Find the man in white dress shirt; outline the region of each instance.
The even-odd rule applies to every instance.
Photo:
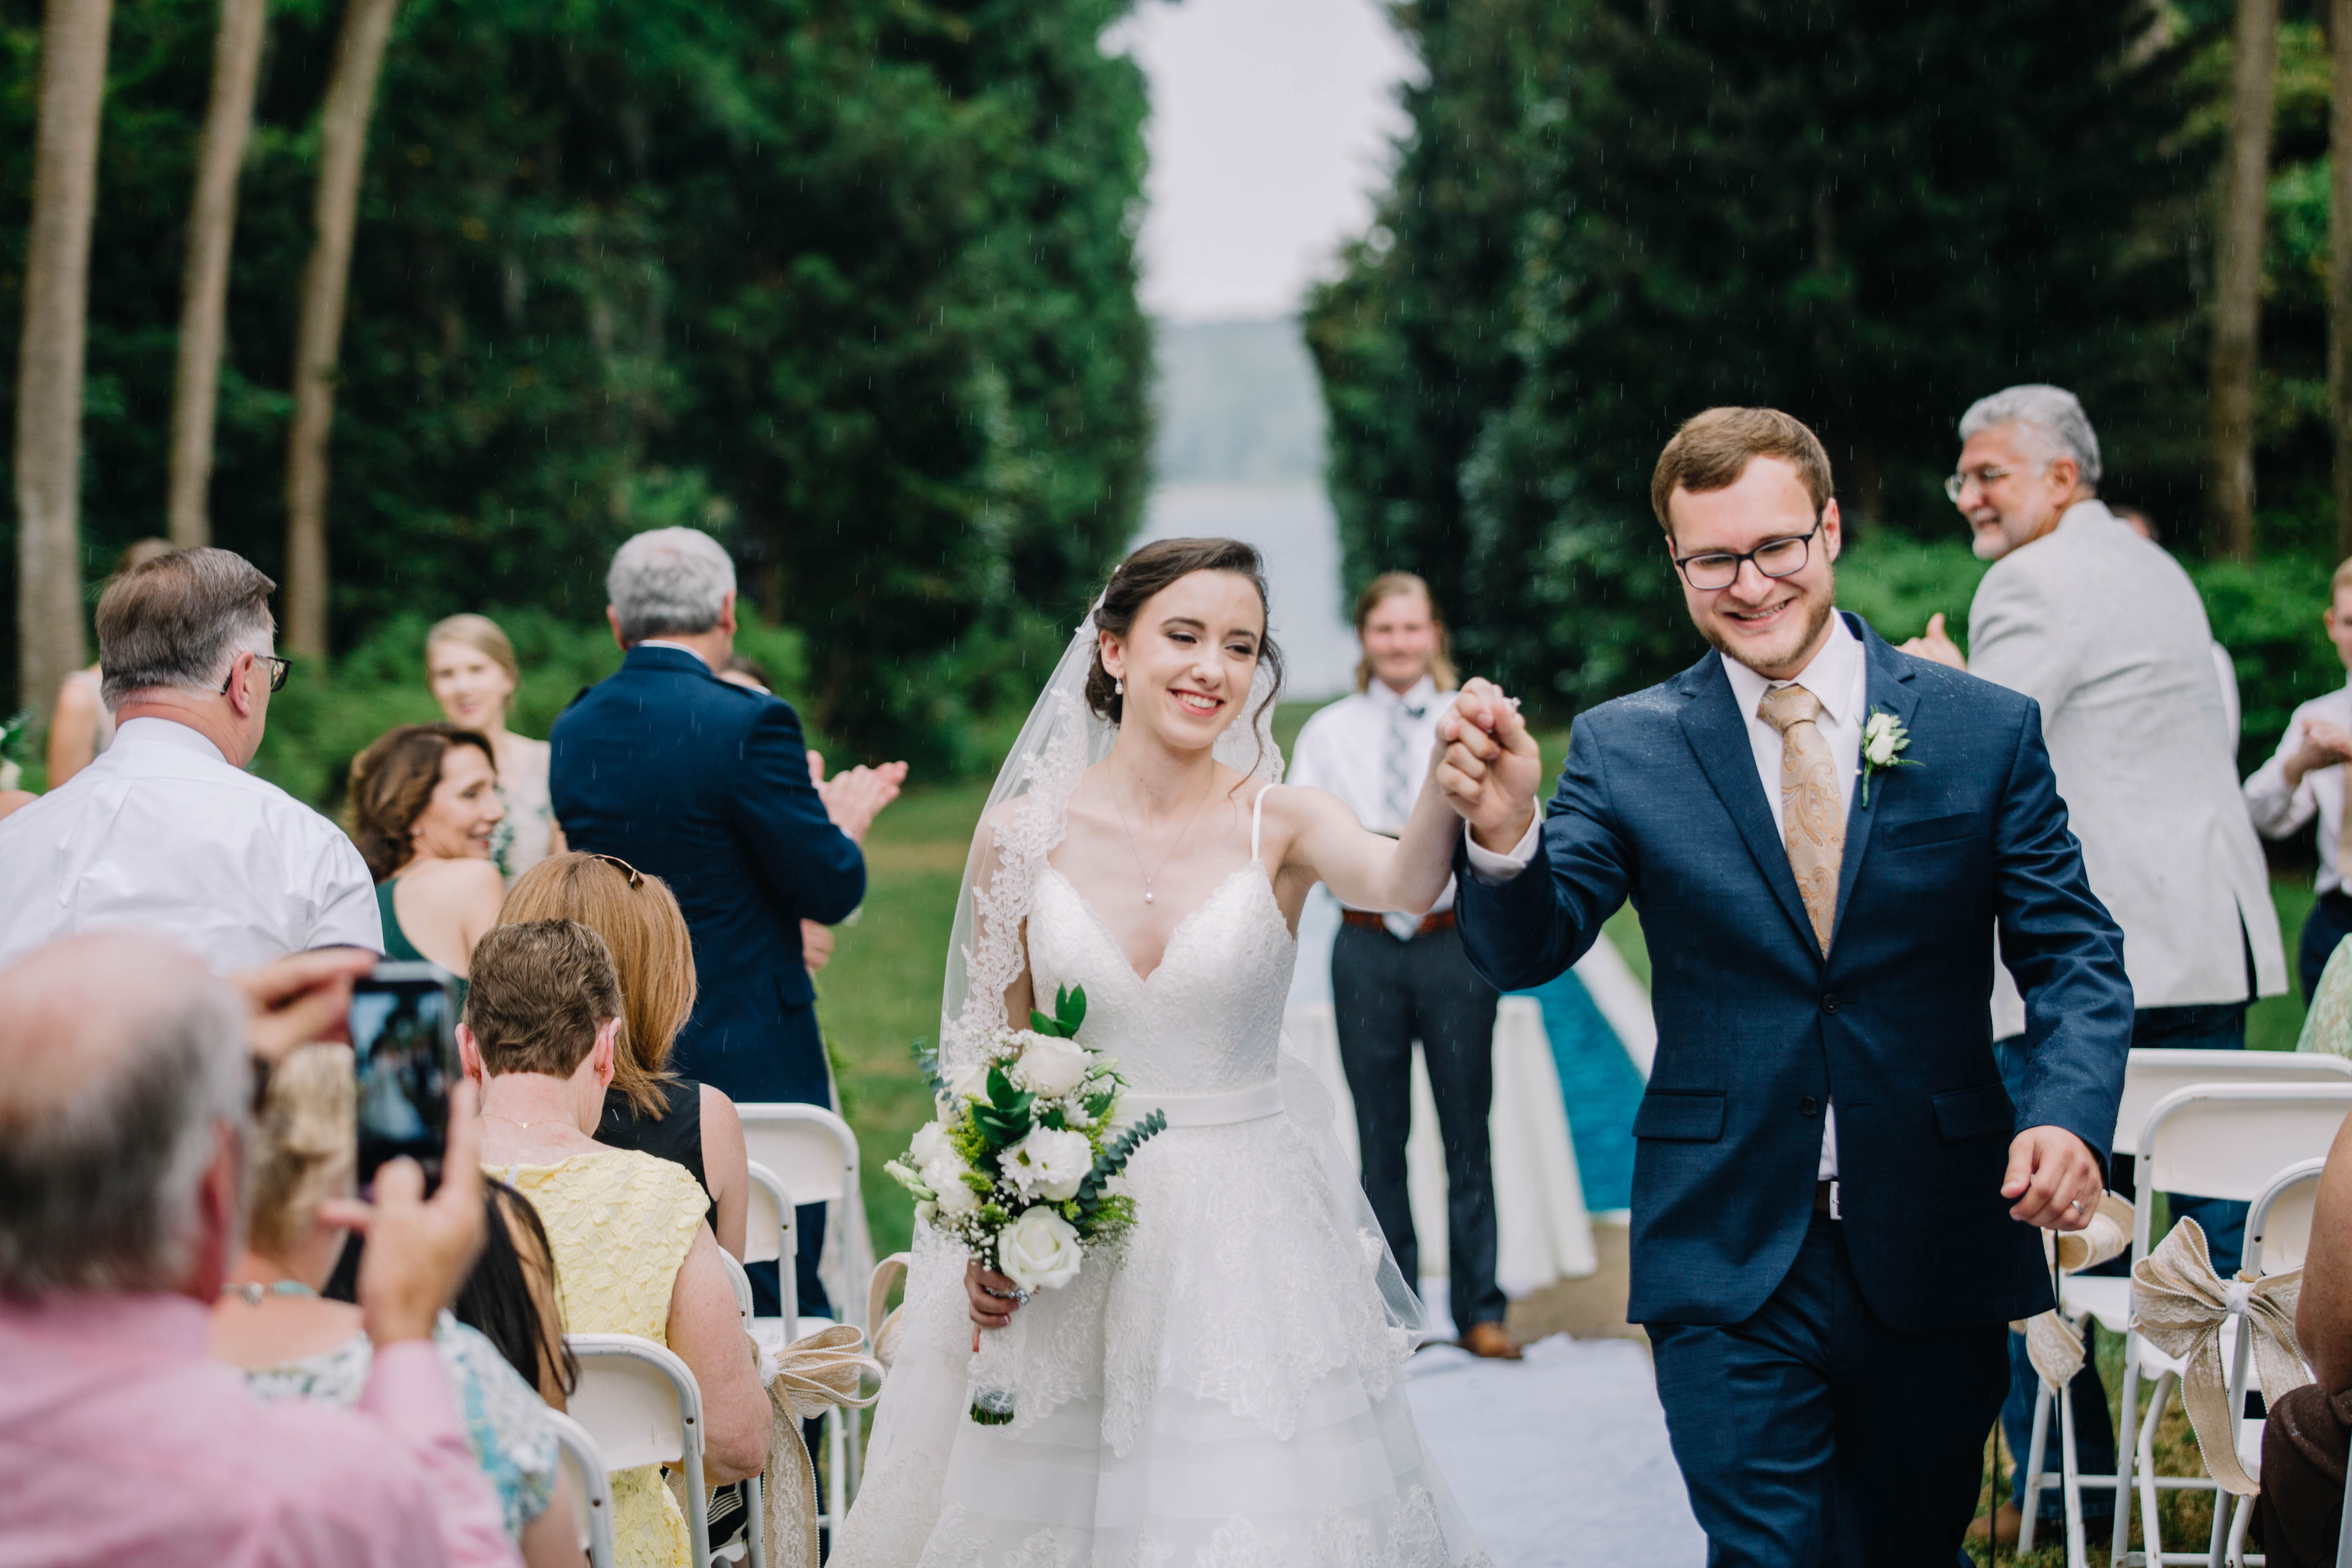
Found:
[[[2346,841],[2346,762],[2352,759],[2352,685],[2319,696],[2298,706],[2274,755],[2245,781],[2244,795],[2256,828],[2267,837],[2284,837],[2318,817],[2316,900],[2302,931],[2298,956],[2299,975],[2306,1003],[2315,994],[2326,962],[2352,928],[2352,893],[2346,889],[2352,861]],[[2323,613],[2323,626],[2347,669],[2352,671],[2352,560],[2346,560],[2332,574],[2330,607]]]
[[[269,696],[283,684],[288,665],[274,656],[273,581],[232,552],[208,548],[165,553],[116,580],[97,610],[104,697],[119,721],[115,744],[73,779],[0,822],[0,965],[67,934],[101,927],[142,927],[175,937],[222,973],[249,970],[297,951],[340,944],[382,951],[383,934],[373,884],[360,853],[339,827],[275,786],[244,772],[263,740]]]
[[[2053,764],[2092,889],[2125,931],[2125,961],[2135,990],[2134,1047],[2242,1048],[2249,1003],[2286,990],[2284,960],[2263,857],[2237,781],[2233,737],[2213,665],[2213,637],[2197,589],[2176,561],[2095,499],[2102,468],[2096,435],[2075,396],[2058,387],[2027,384],[1979,399],[1960,419],[1963,451],[1946,489],[1970,526],[1976,554],[1993,563],[1972,601],[1966,660],[1935,620],[1928,635],[1907,647],[2037,700]],[[2174,1197],[2172,1214],[2197,1217],[2224,1277],[2238,1268],[2247,1205],[2227,1200]],[[2026,1069],[2024,1007],[2006,970],[1997,971],[1993,1000],[1995,1048],[2014,1097]],[[2093,1362],[2074,1385],[2083,1466],[2088,1474],[2112,1468],[2105,1402]],[[2025,1452],[2036,1375],[2012,1336],[2013,1388],[2003,1415],[2015,1450]],[[2131,1193],[2131,1161],[2118,1155],[2109,1185]],[[2005,1512],[1993,1525],[2004,1534],[2016,1515]]]
[[[1451,886],[1424,919],[1347,909],[1332,950],[1331,973],[1340,1055],[1355,1108],[1364,1189],[1402,1269],[1418,1287],[1418,1247],[1409,1200],[1406,1148],[1411,1127],[1411,1047],[1422,1040],[1447,1164],[1450,1308],[1463,1346],[1484,1357],[1517,1360],[1521,1352],[1502,1326],[1507,1302],[1496,1279],[1497,1237],[1489,1129],[1492,1091],[1492,1038],[1499,995],[1470,967],[1454,924]],[[1425,581],[1409,573],[1388,573],[1374,579],[1357,601],[1356,625],[1363,653],[1357,673],[1357,692],[1313,714],[1297,741],[1286,780],[1329,791],[1376,832],[1397,833],[1410,814],[1428,771],[1439,721],[1450,710],[1455,677],[1444,655],[1443,625]]]

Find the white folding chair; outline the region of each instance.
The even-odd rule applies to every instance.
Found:
[[[2151,1112],[2158,1103],[2183,1089],[2204,1084],[2352,1084],[2352,1059],[2327,1055],[2260,1051],[2140,1048],[2130,1051],[2111,1148],[2112,1155],[2137,1157]],[[2041,1491],[2054,1478],[2068,1495],[2070,1557],[2080,1563],[2084,1552],[2073,1540],[2080,1531],[2080,1490],[2114,1489],[2117,1500],[2113,1550],[2119,1565],[2129,1528],[2125,1501],[2129,1483],[2112,1477],[2079,1473],[2069,1404],[2056,1404],[2047,1385],[2038,1387],[2029,1453],[2019,1552],[2033,1551]],[[2059,1311],[2080,1326],[2088,1318],[2118,1336],[2129,1333],[2129,1279],[2123,1277],[2067,1275],[2061,1280]],[[2059,1415],[2063,1469],[2053,1475],[2044,1469],[2049,1422],[2053,1405]],[[2129,1425],[2117,1433],[2118,1468],[2128,1474]],[[2135,1175],[2135,1191],[2144,1196],[2151,1190],[2143,1169]],[[2162,1478],[2156,1484],[2169,1489],[2179,1478]]]
[[[550,1409],[546,1413],[557,1435],[560,1470],[568,1479],[580,1546],[593,1568],[614,1568],[613,1507],[606,1463],[589,1431],[569,1415]]]
[[[2284,1080],[2199,1085],[2180,1089],[2151,1107],[2139,1135],[2132,1262],[2135,1267],[2152,1250],[2153,1201],[2158,1191],[2251,1202],[2263,1197],[2283,1172],[2325,1156],[2352,1106],[2352,1081]],[[2136,1333],[2127,1331],[2117,1440],[2119,1474],[2111,1561],[2120,1568],[2127,1564],[2219,1563],[2227,1536],[2218,1485],[2210,1477],[2158,1477],[2153,1447],[2158,1426],[2185,1368]],[[2157,1508],[2158,1489],[2210,1490],[2217,1495],[2214,1536],[2205,1552],[2163,1552]],[[2126,1555],[2127,1501],[2137,1489],[2145,1550]],[[2152,1373],[2157,1384],[2144,1414],[2138,1407],[2141,1383]]]
[[[797,1271],[784,1261],[796,1255],[795,1209],[780,1179],[763,1164],[755,1160],[749,1163],[750,1182],[744,1264],[776,1260],[779,1264],[782,1336],[786,1343],[797,1337]]]
[[[867,1331],[862,1297],[852,1283],[866,1280],[869,1268],[861,1255],[860,1228],[850,1222],[849,1205],[862,1203],[859,1149],[855,1133],[842,1118],[824,1107],[793,1102],[738,1102],[749,1158],[772,1173],[782,1187],[786,1207],[822,1202],[828,1205],[827,1234],[838,1238],[838,1278],[824,1281],[835,1303],[835,1320],[817,1319],[798,1313],[796,1296],[785,1299],[793,1311],[789,1338],[799,1339],[840,1321]],[[826,1507],[819,1521],[824,1527],[844,1515],[856,1494],[862,1458],[859,1444],[849,1440],[848,1423],[839,1407],[828,1407],[823,1418],[827,1459]],[[793,1270],[793,1257],[786,1253],[780,1261],[780,1276]]]
[[[579,1364],[579,1381],[568,1402],[571,1414],[589,1432],[610,1473],[659,1464],[678,1464],[686,1476],[686,1495],[699,1505],[684,1509],[693,1562],[698,1568],[710,1563],[703,1475],[704,1426],[698,1384],[682,1358],[651,1341],[627,1334],[572,1334],[565,1338]]]
[[[2326,1161],[2315,1159],[2299,1162],[2280,1172],[2250,1207],[2242,1272],[2255,1278],[2299,1268],[2306,1252],[2318,1184]],[[2235,1434],[2242,1466],[2251,1476],[2260,1476],[2263,1432],[2267,1417],[2244,1416],[2253,1336],[2242,1330],[2242,1314],[2233,1313],[2223,1331],[2224,1352],[2231,1363],[2227,1408],[2236,1415]],[[2253,1512],[2252,1497],[2239,1497],[2231,1513],[2226,1550],[2211,1560],[2216,1567],[2247,1563],[2242,1546]],[[2217,1506],[2216,1534],[2221,1523]]]
[[[744,1481],[747,1513],[746,1548],[751,1568],[768,1568],[764,1539],[764,1510],[763,1478],[755,1475]],[[754,1322],[754,1305],[751,1284],[743,1266],[722,1249],[719,1252],[738,1308],[739,1317],[748,1336],[751,1334]]]

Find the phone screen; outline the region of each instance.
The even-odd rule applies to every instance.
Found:
[[[357,1090],[358,1182],[364,1188],[383,1163],[405,1154],[425,1168],[428,1184],[437,1183],[446,1145],[450,1088],[457,1071],[455,1028],[457,1014],[453,984],[436,965],[413,963],[385,963],[355,984],[349,1016]]]

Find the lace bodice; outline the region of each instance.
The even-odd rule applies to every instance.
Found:
[[[1264,789],[1253,805],[1251,860],[1239,868],[1175,928],[1157,969],[1139,977],[1106,924],[1066,877],[1050,866],[1041,874],[1028,923],[1029,957],[1035,994],[1049,997],[1062,985],[1084,986],[1088,1004],[1082,1043],[1117,1058],[1132,1089],[1144,1095],[1214,1093],[1269,1082],[1276,1077],[1282,1022],[1297,949],[1257,852]]]

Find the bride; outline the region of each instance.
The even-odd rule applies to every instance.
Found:
[[[1080,1041],[1118,1059],[1130,1119],[1157,1106],[1169,1122],[1127,1168],[1139,1221],[1118,1256],[1090,1256],[1074,1282],[1029,1298],[921,1225],[861,1491],[832,1557],[838,1568],[1440,1568],[1486,1563],[1415,1432],[1400,1380],[1420,1319],[1332,1131],[1332,1103],[1279,1039],[1302,901],[1318,880],[1355,907],[1421,912],[1448,879],[1459,820],[1428,784],[1399,841],[1370,834],[1329,794],[1274,784],[1281,766],[1269,725],[1281,673],[1256,552],[1230,539],[1152,542],[1122,563],[1054,675],[1001,773],[969,861],[950,953],[940,1056],[950,1080],[975,1063],[985,1037],[1063,985],[1084,986],[1088,1005]],[[1016,1402],[1009,1425],[970,1421],[971,1364],[982,1335]]]

